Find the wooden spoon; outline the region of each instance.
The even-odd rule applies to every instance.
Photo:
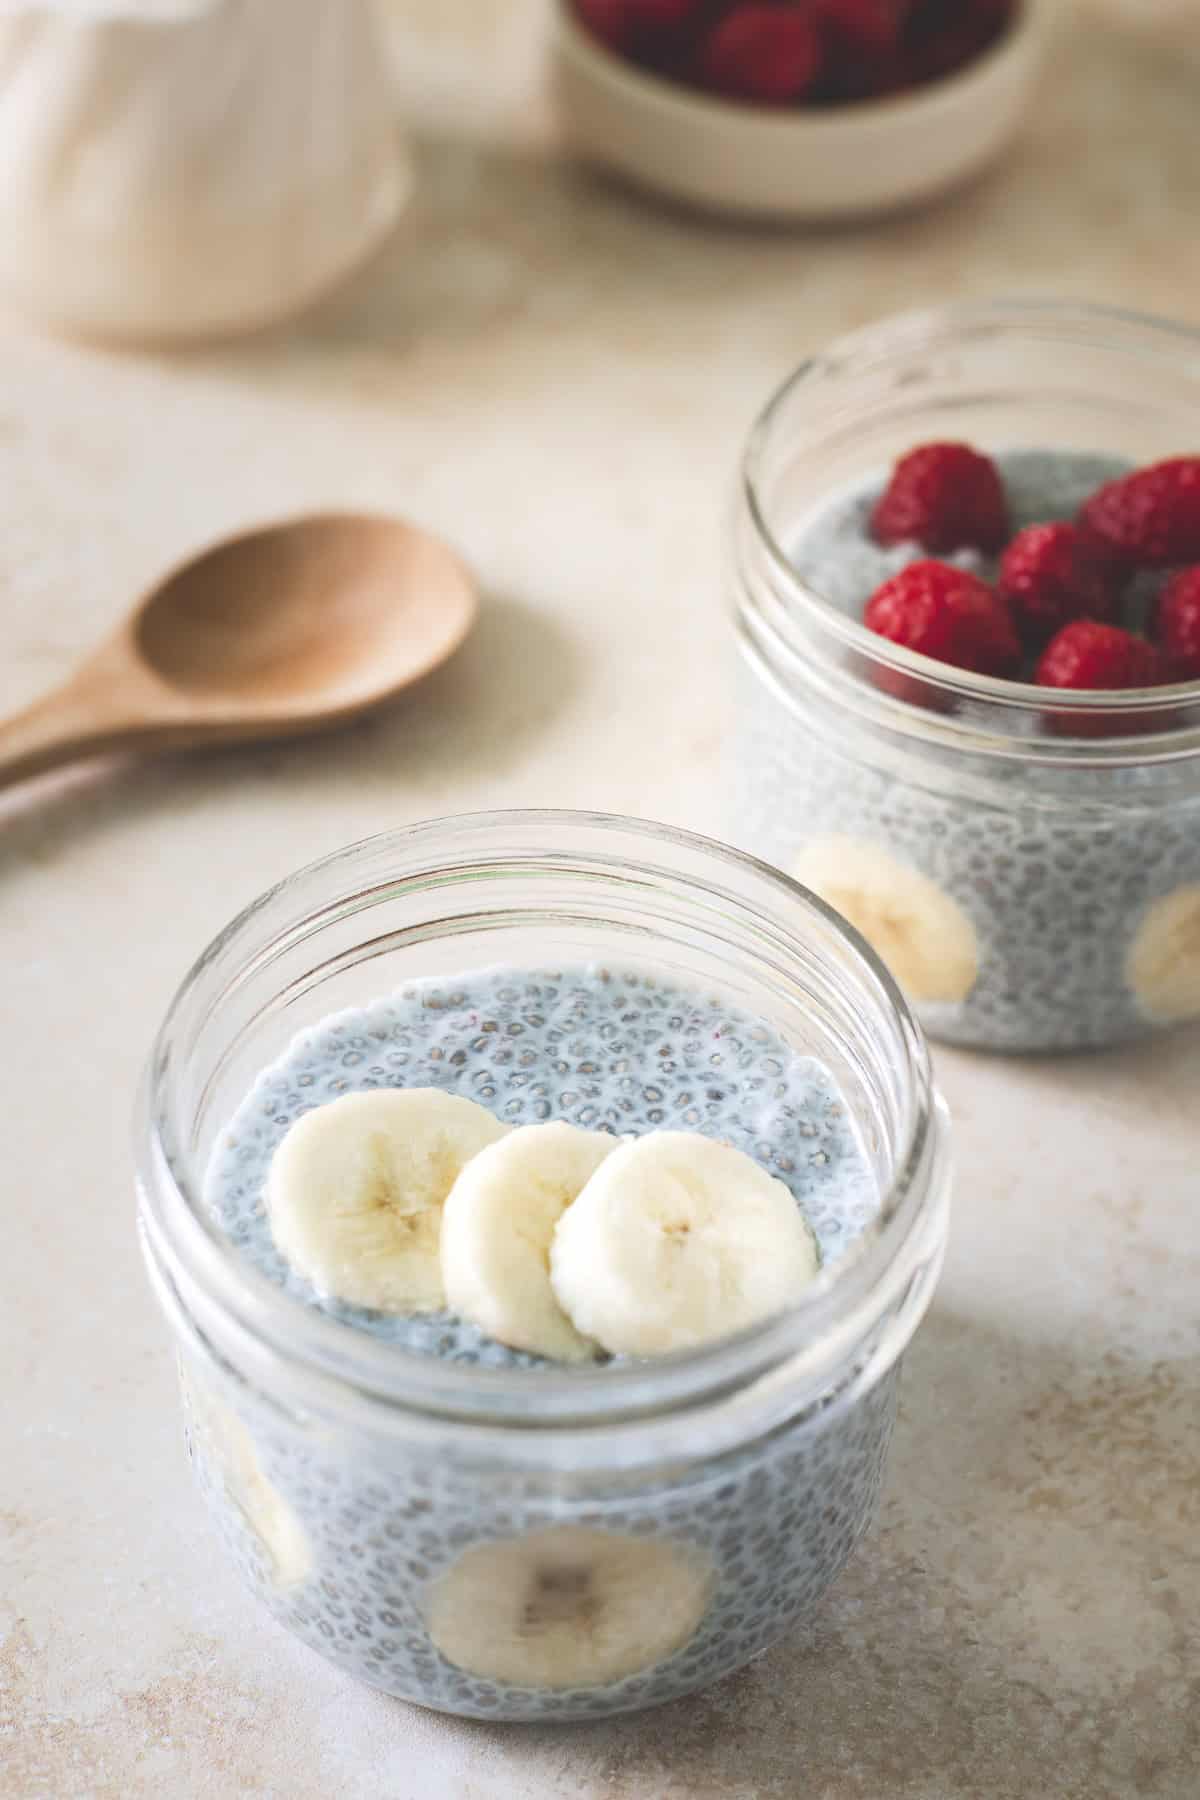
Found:
[[[391,697],[438,665],[467,635],[477,611],[476,593],[465,570],[441,543],[399,520],[361,515],[315,515],[248,533],[213,546],[166,577],[64,685],[0,726],[0,786],[98,752],[184,748],[312,731],[338,725]]]

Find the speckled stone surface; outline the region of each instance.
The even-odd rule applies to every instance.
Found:
[[[2,331],[0,705],[18,704],[55,677],[163,562],[220,528],[318,501],[392,505],[447,533],[484,575],[490,601],[478,634],[455,662],[381,721],[319,745],[75,773],[0,802],[4,1132],[0,1178],[0,1792],[6,1800],[329,1800],[1193,1800],[1200,1766],[1200,1348],[1195,1033],[1102,1057],[1039,1064],[938,1053],[959,1130],[957,1225],[940,1298],[909,1356],[881,1520],[808,1636],[790,1639],[728,1684],[632,1722],[555,1729],[458,1726],[356,1688],[256,1616],[210,1533],[184,1460],[168,1341],[142,1276],[131,1227],[129,1099],[147,1041],[183,966],[236,905],[295,864],[364,832],[445,810],[500,804],[601,804],[719,829],[730,655],[719,587],[724,487],[751,413],[804,350],[903,304],[1017,286],[1160,309],[1200,322],[1195,113],[1200,66],[1192,0],[1063,0],[1077,28],[1020,149],[997,177],[941,209],[855,233],[760,236],[663,216],[560,165],[534,92],[540,8],[528,0],[393,0],[402,80],[427,122],[421,200],[407,230],[357,289],[288,337],[176,359],[103,356]]]

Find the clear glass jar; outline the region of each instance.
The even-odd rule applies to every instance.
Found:
[[[948,1182],[947,1128],[920,1033],[885,970],[832,913],[774,871],[704,839],[633,821],[550,812],[484,815],[423,825],[366,842],[300,872],[248,908],[202,956],[173,1004],[150,1061],[140,1105],[140,1228],[150,1274],[177,1341],[192,1460],[223,1540],[274,1617],[342,1669],[393,1694],[457,1714],[502,1720],[598,1716],[666,1701],[735,1669],[807,1614],[846,1560],[874,1512],[895,1410],[899,1358],[928,1304],[944,1248]],[[854,1117],[884,1198],[862,1238],[820,1274],[793,1312],[697,1354],[573,1371],[482,1368],[412,1355],[298,1302],[243,1261],[208,1216],[201,1188],[215,1142],[257,1074],[315,1019],[392,991],[407,979],[503,964],[543,969],[559,961],[616,963],[747,1007],[830,1068]],[[452,1575],[456,1604],[484,1612],[534,1558],[568,1558],[568,1592],[589,1557],[616,1557],[625,1583],[595,1630],[600,1662],[513,1680],[507,1643],[449,1661],[430,1611]],[[654,1618],[689,1613],[685,1636],[667,1644],[646,1621],[646,1595]]]
[[[959,305],[887,322],[842,340],[800,368],[766,408],[749,442],[735,523],[733,581],[743,685],[735,815],[739,843],[812,884],[853,919],[897,971],[908,965],[908,996],[930,1034],[968,1046],[1011,1051],[1067,1050],[1113,1043],[1200,1014],[1200,683],[1107,695],[1056,692],[1050,712],[1045,689],[966,674],[884,641],[797,574],[789,550],[820,511],[921,442],[964,439],[993,454],[1024,447],[1091,451],[1140,463],[1200,450],[1200,335],[1170,324],[1077,305],[1019,301]]]

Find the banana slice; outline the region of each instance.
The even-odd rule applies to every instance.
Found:
[[[579,1334],[559,1306],[550,1283],[549,1262],[552,1239],[560,1217],[617,1143],[612,1136],[556,1122],[520,1128],[481,1151],[464,1169],[453,1186],[443,1213],[441,1256],[446,1305],[503,1344],[564,1361],[579,1361],[593,1357],[597,1347]]]
[[[789,872],[845,917],[873,947],[912,1001],[958,1003],[966,999],[975,985],[979,969],[979,947],[974,925],[960,905],[925,875],[870,843],[845,837],[829,837],[806,845]]]
[[[1182,887],[1151,905],[1129,950],[1126,963],[1126,979],[1145,1015],[1160,1023],[1173,1023],[1200,1017],[1200,883]]]
[[[320,1292],[362,1306],[396,1314],[437,1310],[444,1301],[440,1259],[442,1208],[452,1186],[469,1158],[511,1130],[475,1102],[434,1089],[388,1089],[348,1095],[303,1115],[290,1129],[274,1155],[267,1186],[267,1209],[276,1246],[291,1265]]]
[[[457,1668],[485,1679],[528,1688],[560,1689],[608,1684],[654,1666],[679,1650],[692,1638],[707,1609],[712,1586],[711,1571],[698,1551],[613,1533],[575,1527],[554,1527],[525,1537],[483,1544],[470,1549],[431,1588],[428,1609],[429,1632],[440,1653]]]
[[[820,1267],[817,1244],[789,1190],[745,1155],[727,1145],[687,1132],[654,1132],[620,1146],[604,1162],[559,1221],[551,1251],[551,1280],[556,1297],[576,1328],[614,1354],[652,1355],[694,1347],[721,1338],[787,1307]]]
[[[270,1560],[276,1585],[282,1589],[297,1585],[310,1574],[313,1559],[309,1539],[295,1512],[264,1472],[251,1435],[239,1417],[205,1385],[197,1383],[181,1365],[181,1380],[187,1417],[199,1449],[212,1470],[219,1476],[227,1499],[238,1510]]]

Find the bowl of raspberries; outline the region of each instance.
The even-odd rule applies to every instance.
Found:
[[[567,139],[584,158],[680,204],[764,219],[820,220],[853,217],[920,203],[979,173],[1001,153],[1017,130],[1046,49],[1049,0],[559,0],[556,63],[560,114]]]

